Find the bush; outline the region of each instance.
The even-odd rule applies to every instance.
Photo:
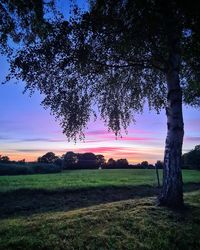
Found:
[[[27,165],[12,164],[0,163],[0,175],[21,175],[34,174],[43,173],[41,174],[54,173],[61,172],[61,166],[56,165],[52,164],[39,163],[25,164]]]
[[[1,163],[0,166],[0,175],[23,175],[28,174],[30,173],[30,169],[26,166],[25,165],[13,164],[7,163],[9,164],[3,163]]]
[[[61,172],[62,169],[61,166],[52,164],[44,163],[35,163],[37,164],[33,164],[31,168],[34,174],[35,173],[54,173]]]
[[[182,159],[182,168],[187,169],[195,169],[200,170],[200,145],[196,145],[198,146],[195,146],[195,148],[187,153],[183,154]]]

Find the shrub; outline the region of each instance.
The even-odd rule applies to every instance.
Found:
[[[23,165],[15,164],[11,164],[1,163],[0,166],[0,175],[21,175],[30,174],[30,170],[27,166]]]
[[[52,164],[44,163],[35,163],[37,164],[33,164],[31,168],[33,171],[33,173],[44,173],[42,174],[49,173],[54,173],[61,172],[62,168],[61,170],[61,166]]]
[[[0,175],[21,175],[34,174],[43,173],[41,174],[50,173],[54,173],[61,172],[61,166],[56,165],[52,164],[39,163],[33,164],[35,163],[23,165],[15,164],[10,164],[0,163]]]

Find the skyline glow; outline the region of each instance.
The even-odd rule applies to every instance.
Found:
[[[165,112],[163,111],[158,115],[153,111],[150,113],[146,107],[142,115],[136,114],[136,124],[132,124],[128,129],[128,134],[122,133],[122,138],[116,138],[112,132],[108,132],[102,121],[90,122],[85,134],[85,142],[68,142],[66,137],[62,133],[62,131],[58,124],[48,110],[43,109],[40,105],[42,97],[39,93],[36,93],[30,98],[27,93],[23,95],[24,83],[14,84],[14,80],[12,82],[5,85],[0,85],[0,155],[8,155],[11,159],[19,160],[24,158],[28,161],[36,160],[36,158],[49,151],[54,151],[57,155],[61,155],[68,151],[72,151],[81,153],[88,152],[92,152],[98,154],[103,154],[107,159],[111,157],[115,159],[123,158],[127,158],[130,163],[138,163],[144,160],[154,163],[157,160],[163,160],[164,147],[166,134],[166,121]],[[200,134],[199,130],[200,124],[200,111],[192,108],[184,107],[185,134],[183,148],[183,153],[192,149],[195,145],[200,144]],[[1,73],[1,81],[5,77],[8,66],[4,57],[1,57],[0,63]]]
[[[92,121],[88,124],[88,128],[85,132],[85,142],[77,142],[77,145],[72,142],[68,142],[66,137],[63,135],[58,123],[50,114],[49,110],[45,110],[39,105],[43,97],[37,92],[30,98],[27,93],[23,96],[24,84],[21,82],[16,84],[12,81],[5,85],[0,85],[0,155],[7,155],[12,159],[20,160],[24,158],[28,161],[35,160],[40,156],[48,151],[52,151],[60,156],[67,151],[81,152],[79,153],[87,152],[100,153],[104,155],[107,159],[111,157],[115,159],[123,158],[127,158],[130,163],[138,163],[144,160],[154,163],[157,160],[163,160],[165,141],[167,131],[166,126],[166,119],[164,110],[158,115],[153,111],[150,113],[146,107],[143,114],[135,116],[136,124],[132,124],[128,129],[128,134],[122,133],[122,138],[115,139],[115,135],[107,130],[102,121],[98,120],[94,124]],[[184,107],[183,111],[185,127],[185,134],[183,148],[183,153],[193,149],[195,145],[200,144],[200,110]],[[0,56],[0,81],[3,81],[8,71],[8,64],[5,57]],[[70,2],[62,0],[57,3],[59,8],[67,19],[69,16]],[[82,0],[76,1],[82,9],[87,9],[87,4]]]

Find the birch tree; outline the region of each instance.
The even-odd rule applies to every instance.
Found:
[[[109,129],[118,135],[122,128],[127,129],[130,123],[134,121],[134,114],[143,111],[144,103],[148,104],[150,110],[154,109],[159,113],[161,109],[166,109],[167,125],[167,133],[164,156],[163,185],[161,193],[158,198],[159,204],[171,207],[183,207],[183,198],[181,164],[181,159],[184,130],[182,107],[183,103],[198,107],[200,103],[200,9],[200,5],[197,1],[149,0],[95,0],[90,2],[90,8],[83,12],[74,5],[73,14],[68,21],[63,16],[51,22],[51,28],[45,38],[37,40],[35,44],[27,45],[11,58],[10,74],[8,80],[12,77],[23,80],[26,84],[26,89],[32,91],[38,90],[45,96],[42,104],[46,107],[50,108],[55,117],[59,120],[64,132],[69,139],[84,138],[84,130],[91,116],[100,115]]]

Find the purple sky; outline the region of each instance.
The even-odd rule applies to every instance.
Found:
[[[34,160],[48,151],[52,151],[59,155],[71,150],[75,152],[88,152],[101,153],[107,158],[112,157],[116,159],[121,158],[127,158],[130,163],[137,163],[146,160],[153,163],[157,160],[162,160],[163,156],[166,131],[166,119],[164,110],[159,116],[154,112],[149,112],[146,107],[144,114],[136,116],[136,124],[132,124],[128,130],[128,135],[124,134],[122,138],[116,139],[113,133],[109,133],[101,121],[90,122],[86,131],[86,137],[85,142],[77,142],[75,145],[74,142],[67,142],[67,138],[63,135],[60,127],[48,110],[44,110],[40,105],[42,98],[38,93],[34,94],[31,98],[27,94],[23,95],[22,93],[24,86],[23,82],[16,84],[12,81],[5,85],[0,85],[0,155],[7,155],[12,159],[19,159]],[[183,152],[191,150],[195,145],[200,144],[200,111],[189,107],[184,107],[183,111],[184,113],[185,132]],[[0,57],[0,80],[3,80],[8,70],[8,64],[5,57]],[[60,6],[62,9],[64,1],[60,0]],[[84,1],[79,1],[80,5],[84,7]]]
[[[116,140],[113,133],[109,133],[101,121],[90,122],[86,131],[86,137],[85,142],[67,142],[67,138],[63,135],[60,127],[48,110],[44,110],[40,103],[43,97],[36,93],[30,98],[27,94],[22,94],[24,83],[15,84],[13,81],[5,85],[0,85],[0,154],[5,155],[9,155],[11,159],[19,159],[34,160],[39,156],[48,151],[52,151],[59,155],[71,150],[78,152],[91,152],[104,154],[107,158],[111,157],[116,158],[127,158],[132,163],[137,163],[143,160],[147,160],[152,163],[159,159],[162,160],[166,133],[166,119],[164,111],[158,115],[154,112],[149,113],[146,107],[144,114],[136,116],[136,124],[132,124],[128,130],[128,135],[123,134],[123,137]],[[195,145],[200,144],[200,110],[184,107],[185,133],[183,152],[186,152],[194,147]],[[5,77],[8,67],[5,58],[0,57],[1,80]]]

